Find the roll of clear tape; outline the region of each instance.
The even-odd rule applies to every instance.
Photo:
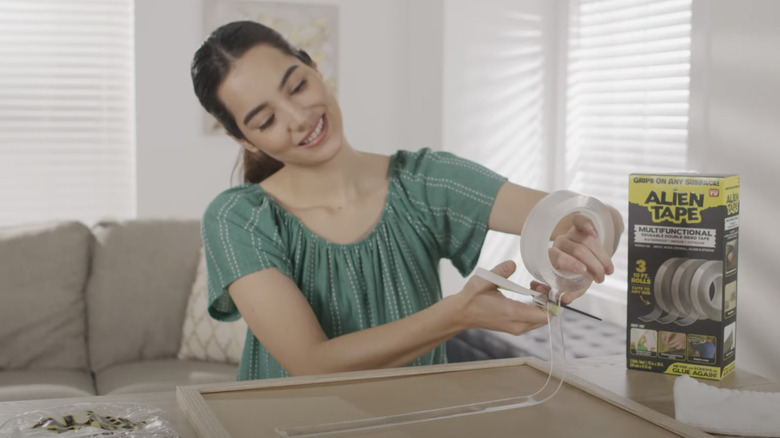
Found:
[[[538,280],[547,284],[557,293],[584,289],[590,286],[592,279],[589,275],[576,274],[556,269],[552,264],[548,255],[551,243],[549,238],[561,220],[575,213],[579,213],[589,218],[596,229],[599,244],[608,251],[610,255],[614,253],[618,242],[614,232],[614,224],[610,213],[606,206],[594,198],[583,196],[567,190],[561,190],[549,194],[537,203],[527,217],[521,233],[521,256],[526,269]]]
[[[562,385],[565,374],[565,352],[563,335],[561,298],[567,292],[587,288],[592,282],[591,276],[566,273],[554,269],[549,259],[549,238],[556,225],[564,218],[574,213],[580,213],[590,218],[596,228],[600,244],[613,253],[617,243],[611,215],[605,206],[596,200],[568,191],[552,192],[535,205],[524,224],[521,241],[521,253],[525,267],[536,279],[552,287],[550,296],[553,301],[548,301],[545,306],[550,340],[550,356],[548,376],[544,385],[533,394],[498,400],[393,415],[352,420],[323,424],[275,429],[281,437],[312,437],[363,431],[391,426],[520,408],[541,403],[553,397]]]

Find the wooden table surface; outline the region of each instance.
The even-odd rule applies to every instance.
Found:
[[[626,369],[624,355],[606,357],[581,359],[568,362],[567,371],[615,394],[627,398],[673,418],[675,417],[673,390],[674,381],[677,376],[645,371]],[[751,391],[780,392],[780,383],[768,379],[737,368],[737,369],[719,381],[700,379],[698,381],[720,388]]]

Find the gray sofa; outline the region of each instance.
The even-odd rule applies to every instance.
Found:
[[[178,385],[233,381],[238,367],[232,364],[177,359],[182,337],[182,324],[200,255],[199,221],[194,220],[134,220],[100,223],[91,228],[77,222],[62,222],[0,229],[0,401],[172,390]]]

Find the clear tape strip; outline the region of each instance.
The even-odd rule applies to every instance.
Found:
[[[521,396],[504,399],[393,415],[306,426],[275,429],[279,435],[286,438],[299,437],[314,437],[325,436],[338,433],[361,432],[384,427],[459,417],[469,415],[513,409],[539,404],[553,397],[558,391],[562,384],[565,374],[565,351],[563,337],[562,316],[563,312],[559,302],[547,302],[547,311],[550,342],[550,356],[548,377],[544,385],[536,392],[530,395]]]
[[[565,217],[576,212],[584,214],[592,220],[602,246],[613,252],[617,241],[611,216],[605,206],[595,199],[567,191],[558,191],[549,194],[535,205],[524,224],[521,241],[521,255],[526,268],[536,279],[549,285],[552,289],[549,296],[553,301],[535,299],[536,305],[542,305],[546,311],[550,341],[550,356],[548,377],[544,385],[533,394],[498,400],[384,416],[359,419],[315,425],[275,429],[281,437],[314,437],[363,431],[396,425],[408,424],[519,408],[540,404],[554,396],[562,385],[565,374],[565,351],[563,334],[561,298],[566,292],[587,288],[593,280],[588,276],[566,273],[553,268],[548,256],[549,237],[557,224]]]

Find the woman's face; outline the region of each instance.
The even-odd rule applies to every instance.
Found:
[[[319,71],[269,45],[258,45],[246,52],[241,58],[234,62],[233,67],[219,87],[217,93],[219,98],[234,117],[237,125],[246,138],[239,141],[244,147],[254,152],[259,150],[288,165],[312,166],[327,160],[338,152],[343,142],[341,113],[335,98],[327,89]]]

